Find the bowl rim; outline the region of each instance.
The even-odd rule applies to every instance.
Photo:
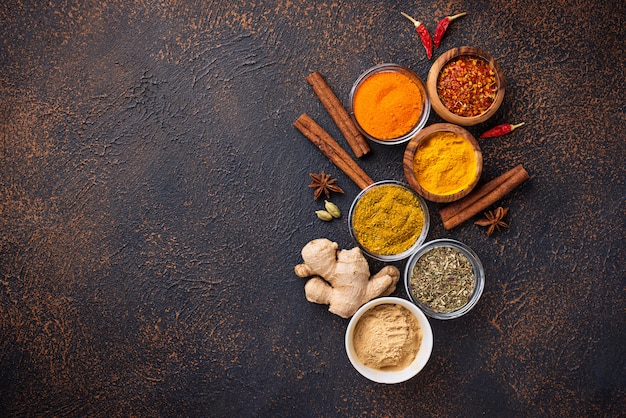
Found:
[[[432,328],[426,315],[414,304],[408,300],[398,297],[387,296],[374,299],[361,306],[353,316],[348,324],[345,335],[345,347],[347,355],[353,367],[363,376],[375,382],[380,383],[391,384],[400,383],[410,379],[422,371],[428,362],[432,352],[434,341]],[[404,369],[395,371],[385,371],[372,368],[364,365],[358,358],[354,350],[353,343],[353,335],[356,325],[364,313],[374,307],[383,304],[397,304],[409,310],[418,320],[422,333],[422,340],[416,356],[412,363]]]
[[[461,46],[449,50],[445,52],[434,62],[429,71],[426,85],[432,107],[440,117],[449,122],[464,126],[472,126],[485,121],[496,113],[503,101],[505,93],[505,78],[502,69],[495,59],[490,54],[483,50],[472,46]],[[487,110],[480,115],[469,117],[460,116],[448,110],[441,101],[437,92],[437,86],[438,76],[442,68],[451,60],[462,55],[470,55],[477,56],[484,59],[494,68],[498,82],[498,88],[495,100]]]
[[[418,74],[409,68],[395,63],[382,63],[371,67],[363,72],[359,76],[353,84],[349,94],[348,108],[348,112],[359,132],[371,141],[385,145],[395,145],[404,143],[409,140],[426,125],[430,115],[431,109],[431,104],[426,84]],[[423,105],[419,120],[413,128],[405,134],[399,137],[386,140],[374,137],[361,127],[354,113],[354,100],[357,89],[365,80],[372,75],[381,72],[399,72],[409,77],[417,86],[423,98]]]
[[[428,316],[435,319],[446,320],[458,318],[469,312],[477,303],[481,297],[485,286],[485,277],[484,268],[477,254],[467,245],[457,240],[446,238],[442,238],[427,242],[421,246],[419,250],[412,255],[405,265],[404,278],[404,282],[405,290],[410,301],[413,303]],[[438,247],[451,247],[460,251],[469,259],[472,264],[475,277],[475,285],[470,299],[466,305],[455,311],[447,313],[437,312],[427,305],[414,298],[410,288],[410,277],[414,266],[421,256],[427,252]]]
[[[406,183],[398,180],[383,180],[374,183],[363,189],[354,199],[350,207],[348,215],[348,226],[350,235],[362,252],[377,260],[389,262],[399,261],[405,259],[418,250],[426,240],[430,225],[430,217],[427,204],[423,197],[421,196]],[[409,191],[416,197],[422,211],[424,219],[421,233],[414,243],[410,248],[399,254],[385,255],[375,253],[371,251],[360,242],[356,236],[353,226],[353,219],[355,208],[359,200],[369,191],[376,187],[385,185],[393,185],[401,187]]]
[[[464,197],[472,191],[478,183],[482,174],[483,164],[483,158],[479,143],[471,133],[462,127],[451,123],[435,123],[425,128],[416,134],[407,145],[403,157],[403,165],[405,177],[408,183],[418,194],[431,201],[439,203],[453,202]],[[476,160],[476,171],[474,180],[464,189],[458,192],[446,195],[441,195],[435,194],[423,188],[419,183],[415,175],[413,166],[415,154],[420,144],[436,132],[452,132],[461,136],[469,142],[472,146]]]

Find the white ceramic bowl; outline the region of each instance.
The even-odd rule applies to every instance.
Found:
[[[346,331],[345,340],[345,344],[348,357],[354,368],[362,375],[370,380],[378,383],[393,384],[405,381],[415,376],[422,370],[429,360],[432,351],[433,343],[433,336],[431,327],[427,318],[423,312],[415,305],[408,300],[396,297],[382,297],[373,300],[365,304],[354,314],[349,323]],[[369,310],[381,304],[396,304],[405,308],[417,318],[422,334],[422,340],[416,356],[412,363],[402,370],[392,371],[384,371],[368,367],[359,359],[354,348],[353,339],[355,328],[361,317]]]

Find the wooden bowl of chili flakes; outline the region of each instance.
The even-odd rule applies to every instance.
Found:
[[[475,47],[464,46],[449,50],[440,56],[433,64],[428,74],[427,87],[432,106],[436,113],[446,121],[463,126],[472,126],[485,121],[493,115],[499,108],[504,98],[505,90],[505,84],[503,71],[491,55]]]

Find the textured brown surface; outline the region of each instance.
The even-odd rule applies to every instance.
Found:
[[[626,4],[622,1],[441,1],[313,2],[272,0],[253,2],[184,1],[22,2],[8,0],[0,5],[0,415],[119,416],[329,416],[333,415],[446,416],[619,416],[626,408],[624,237],[626,232],[625,135]],[[336,176],[347,194],[333,198],[346,214],[358,188],[328,162],[291,124],[306,111],[337,139],[342,137],[304,79],[319,70],[345,104],[353,81],[371,65],[389,61],[408,66],[425,79],[430,64],[402,10],[422,20],[432,32],[439,17],[466,10],[468,15],[454,22],[433,58],[455,46],[472,45],[490,52],[506,72],[507,96],[495,118],[469,130],[476,136],[496,122],[527,123],[507,137],[481,141],[486,181],[521,162],[532,178],[500,203],[510,208],[510,229],[490,237],[470,222],[446,233],[432,203],[430,239],[449,236],[469,244],[482,259],[488,281],[481,301],[467,317],[449,322],[432,321],[435,343],[432,358],[421,374],[407,382],[389,387],[368,382],[351,368],[342,344],[347,322],[304,300],[303,283],[293,272],[302,246],[312,238],[327,237],[352,248],[345,220],[321,224],[313,214],[323,204],[312,200],[308,173],[324,170]],[[402,148],[372,144],[372,153],[360,162],[373,179],[403,179]],[[434,113],[428,123],[442,122]]]

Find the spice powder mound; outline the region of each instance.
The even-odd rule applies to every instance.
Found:
[[[425,139],[418,148],[414,157],[413,166],[415,177],[422,188],[431,193],[438,195],[449,195],[460,192],[470,186],[476,178],[477,162],[472,144],[460,135],[452,132],[436,132]]]
[[[354,110],[354,115],[361,128],[371,136],[380,140],[393,140],[409,133],[419,121],[424,107],[424,99],[417,84],[408,76],[398,72],[384,71],[370,75],[360,84],[355,93],[353,102]]]
[[[396,304],[381,304],[366,312],[359,320],[355,327],[354,336],[354,347],[357,357],[368,367],[388,371],[402,370],[411,364],[415,359],[420,347],[423,335],[418,320],[408,309]]]
[[[444,106],[451,112],[462,117],[470,117],[477,116],[488,110],[495,100],[498,89],[498,82],[495,71],[486,59],[477,56],[463,55],[448,62],[440,71],[437,82],[437,93]]]
[[[424,213],[418,200],[411,191],[396,185],[380,185],[369,190],[362,196],[355,206],[352,223],[353,230],[358,241],[370,252],[381,255],[390,255],[399,254],[411,248],[419,238],[424,227]]]
[[[460,309],[468,303],[472,295],[475,285],[475,277],[472,264],[468,258],[458,250],[450,247],[443,246],[434,248],[423,254],[418,260],[412,270],[410,281],[410,290],[413,297],[420,302],[428,306],[436,312],[441,313],[449,313]]]

